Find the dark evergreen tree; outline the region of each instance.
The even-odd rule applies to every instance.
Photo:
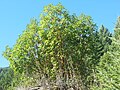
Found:
[[[114,36],[116,39],[120,39],[120,15],[117,20],[116,25],[114,31]]]
[[[113,36],[112,38],[112,42],[107,51],[101,58],[99,63],[96,69],[97,70],[96,77],[97,77],[96,80],[98,82],[94,83],[96,84],[94,88],[92,89],[95,90],[120,90],[120,37],[119,39],[120,35],[119,31],[120,29],[119,30],[120,25],[118,21],[120,20],[119,18],[118,18],[115,28],[114,38]]]
[[[107,52],[109,44],[110,46],[112,42],[111,38],[112,36],[112,34],[108,31],[107,27],[106,29],[103,25],[100,27],[99,33],[98,31],[99,38],[99,42],[101,46],[100,49],[100,51],[97,51],[101,53],[101,55],[99,56],[101,56],[106,52]]]
[[[110,44],[111,46],[112,40],[111,39],[112,35],[108,30],[107,28],[106,28],[102,25],[99,30],[100,31],[96,31],[94,35],[95,39],[94,37],[94,43],[92,47],[93,48],[95,48],[91,50],[93,50],[93,58],[94,58],[96,63],[95,64],[99,62],[100,57],[106,52],[107,52],[107,51],[109,47]]]
[[[0,71],[0,90],[6,90],[11,86],[14,74],[13,75],[13,70],[8,67],[6,68],[1,68]]]

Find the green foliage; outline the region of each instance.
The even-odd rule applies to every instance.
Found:
[[[94,32],[93,44],[91,44],[91,53],[92,51],[91,55],[88,56],[90,63],[87,65],[89,65],[89,70],[88,68],[89,72],[87,76],[87,79],[84,80],[87,82],[87,88],[89,88],[93,85],[96,84],[96,74],[97,70],[96,67],[99,63],[101,60],[100,61],[101,56],[103,56],[105,52],[107,52],[108,49],[112,42],[111,38],[112,36],[110,32],[107,30],[109,29],[107,29],[102,25],[99,30],[99,31]],[[86,62],[88,63],[88,61]]]
[[[17,72],[22,73],[30,73],[31,71],[38,70],[36,69],[38,68],[34,69],[36,66],[36,58],[37,54],[36,56],[37,50],[36,52],[37,45],[39,41],[38,38],[39,38],[37,34],[38,28],[36,20],[32,20],[30,24],[28,25],[27,26],[26,30],[24,31],[22,35],[19,36],[19,38],[16,43],[12,49],[8,47],[6,48],[6,52],[4,54],[5,57],[9,60],[11,64],[10,63],[11,69],[12,67],[14,71],[17,71],[16,74]]]
[[[119,41],[114,39],[111,46],[110,47],[109,51],[103,55],[99,64],[99,66],[97,66],[97,75],[96,73],[98,84],[97,82],[97,87],[99,87],[95,90],[101,89],[99,90],[119,90],[120,88],[120,84],[119,86],[120,80],[120,69],[119,71],[120,67],[120,52],[119,54],[120,50],[119,48],[120,44],[120,39]]]
[[[112,39],[112,43],[109,47],[106,53],[102,56],[98,65],[96,68],[96,81],[95,85],[94,90],[119,90],[120,88],[120,52],[119,54],[120,50],[120,40],[119,35],[120,37],[119,31],[119,27],[118,20],[116,25],[114,37]],[[118,19],[119,21],[119,18]]]
[[[91,60],[93,60],[88,58],[91,57],[92,53],[92,49],[91,47],[93,43],[94,37],[94,31],[96,30],[96,26],[93,22],[90,16],[86,16],[82,14],[79,18],[75,15],[69,15],[68,11],[60,4],[56,5],[58,6],[54,6],[51,4],[44,8],[43,12],[40,16],[40,20],[39,24],[36,20],[32,20],[31,22],[23,33],[18,39],[16,43],[13,48],[11,48],[7,47],[5,53],[4,51],[4,55],[10,62],[10,64],[11,68],[16,72],[14,73],[19,73],[23,75],[25,78],[25,76],[30,77],[35,73],[39,73],[41,78],[43,77],[48,78],[51,80],[55,80],[59,79],[57,77],[66,82],[69,79],[74,79],[75,75],[76,79],[80,79],[81,85],[86,85],[86,81],[87,77],[90,74]]]
[[[102,25],[99,31],[97,31],[96,25],[93,21],[91,17],[83,14],[79,16],[74,15],[70,15],[66,9],[60,4],[55,6],[51,4],[46,6],[40,16],[40,21],[35,20],[37,19],[32,19],[30,23],[19,37],[15,44],[11,49],[8,45],[4,53],[3,52],[4,57],[10,61],[10,67],[14,70],[14,74],[10,83],[5,86],[6,90],[10,90],[20,86],[28,86],[38,84],[48,86],[53,90],[59,89],[62,90],[66,90],[70,88],[77,90],[90,90],[88,89],[97,90],[115,90],[119,89],[119,81],[120,83],[119,76],[120,72],[119,67],[120,62],[119,47],[119,41],[120,43],[119,34],[119,18],[116,25],[114,38],[111,39],[112,35],[106,28]]]
[[[93,55],[92,59],[95,59],[93,63],[96,65],[99,63],[100,59],[100,57],[104,55],[105,51],[106,53],[109,47],[110,44],[111,46],[112,40],[111,39],[112,35],[108,30],[107,28],[106,28],[102,25],[99,30],[100,31],[96,31],[95,35],[94,44],[93,43],[94,47],[93,49],[92,49],[94,54]]]
[[[119,34],[120,36],[120,17],[118,17],[114,31],[114,36],[116,39],[120,39]]]
[[[6,90],[10,87],[8,86],[11,86],[11,83],[13,79],[13,70],[9,68],[1,68],[0,71],[0,90]]]
[[[99,37],[100,41],[99,42],[101,45],[102,46],[101,49],[102,53],[101,51],[101,57],[104,53],[105,52],[108,50],[108,46],[111,45],[112,41],[111,39],[112,35],[108,30],[107,28],[106,28],[102,25],[99,32]]]

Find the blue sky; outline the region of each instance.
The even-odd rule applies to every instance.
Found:
[[[25,30],[27,24],[29,24],[31,18],[35,18],[39,19],[39,15],[42,11],[44,6],[49,4],[52,3],[55,5],[59,2],[61,2],[64,7],[71,13],[69,14],[76,13],[77,15],[81,15],[79,14],[83,13],[87,15],[90,15],[93,19],[93,20],[97,25],[98,26],[102,25],[102,24],[107,27],[110,31],[111,32],[113,32],[117,17],[120,16],[120,0],[0,0],[0,67],[4,67],[9,66],[9,62],[2,56],[2,52],[5,50],[5,46],[8,45],[11,47],[14,45],[17,39],[19,34],[21,34],[23,30]]]

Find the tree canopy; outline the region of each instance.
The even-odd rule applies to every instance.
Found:
[[[10,67],[14,72],[12,87],[18,87],[21,85],[25,86],[25,85],[29,86],[34,84],[37,85],[48,87],[53,90],[67,90],[71,88],[75,90],[91,90],[89,89],[95,90],[104,89],[115,90],[119,89],[119,52],[119,39],[117,39],[119,26],[117,23],[116,25],[114,38],[107,28],[102,25],[99,31],[97,29],[97,25],[93,21],[91,17],[86,15],[82,14],[78,16],[74,14],[70,15],[66,9],[60,4],[56,5],[49,4],[48,6],[45,6],[43,11],[40,15],[40,20],[32,19],[31,20],[30,24],[27,25],[26,28],[17,40],[14,46],[12,47],[7,46],[5,51],[3,54],[6,59],[10,61]],[[108,83],[111,77],[112,76],[114,81],[110,83]]]

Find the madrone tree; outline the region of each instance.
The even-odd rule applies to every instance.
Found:
[[[35,20],[31,20],[31,23],[27,25],[27,27],[19,37],[15,45],[11,48],[7,46],[5,53],[4,51],[4,55],[10,62],[10,67],[15,71],[13,72],[21,74],[21,77],[28,77],[37,78],[38,81],[46,84],[53,88],[56,86],[61,89],[66,89],[72,87],[76,90],[79,89],[87,89],[88,79],[88,75],[90,75],[92,66],[92,59],[94,44],[96,26],[93,22],[90,16],[86,16],[82,14],[81,16],[71,15],[68,12],[61,4],[59,4],[55,6],[51,4],[47,6],[46,6],[40,16],[40,21]]]

